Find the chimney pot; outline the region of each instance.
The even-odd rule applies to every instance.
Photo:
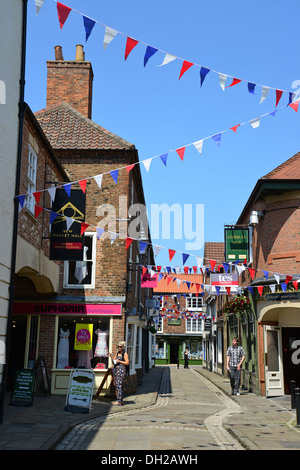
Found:
[[[76,52],[75,61],[84,61],[85,59],[85,55],[83,49],[83,45],[79,44],[77,45],[76,46]]]
[[[55,60],[64,60],[62,51],[62,47],[60,46],[55,46]]]

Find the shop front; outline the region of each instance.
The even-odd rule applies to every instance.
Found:
[[[47,374],[51,387],[51,394],[67,394],[70,372],[74,368],[94,369],[95,374],[95,389],[97,391],[108,368],[112,365],[108,353],[113,351],[114,340],[114,330],[119,333],[121,328],[124,336],[124,322],[122,316],[122,303],[107,303],[27,302],[15,302],[13,312],[12,344],[14,345],[10,355],[10,386],[12,383],[14,375],[18,369],[33,369],[39,357],[43,357],[46,367]],[[110,375],[103,388],[102,394],[108,394],[111,379]]]
[[[169,336],[161,336],[157,334],[156,336],[155,353],[156,364],[177,364],[184,365],[184,352],[187,347],[189,351],[189,365],[197,365],[202,364],[203,356],[203,346],[202,337],[197,337],[183,335]]]

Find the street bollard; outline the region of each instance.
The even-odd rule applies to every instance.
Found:
[[[296,417],[296,423],[297,427],[300,427],[300,388],[296,388],[294,389],[295,399]]]
[[[294,390],[296,385],[296,381],[295,380],[291,380],[290,383],[291,399],[291,409],[295,409],[295,399]]]

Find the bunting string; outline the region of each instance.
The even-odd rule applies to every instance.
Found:
[[[300,99],[299,101],[288,104],[288,105],[263,114],[251,120],[233,126],[225,130],[188,144],[176,149],[172,149],[165,153],[150,157],[132,164],[120,167],[116,169],[105,172],[101,174],[85,177],[79,180],[63,184],[48,188],[44,188],[33,193],[33,194],[38,205],[41,193],[47,191],[50,195],[52,201],[54,200],[57,187],[58,188],[64,188],[69,197],[72,185],[79,184],[84,194],[86,189],[86,184],[88,180],[94,179],[100,189],[104,175],[110,175],[115,183],[116,185],[118,182],[119,171],[126,169],[128,173],[133,169],[135,165],[143,165],[147,172],[149,172],[152,161],[159,158],[161,160],[165,167],[167,167],[167,161],[170,153],[177,154],[183,162],[184,160],[186,149],[193,146],[201,156],[202,155],[204,142],[208,141],[211,139],[220,147],[223,134],[230,131],[237,133],[238,128],[248,124],[250,124],[253,129],[256,129],[260,126],[261,120],[267,116],[275,116],[277,112],[284,110],[289,106],[297,112]],[[21,195],[16,195],[22,205],[26,197],[30,193],[26,193]]]
[[[179,76],[179,80],[192,67],[198,67],[200,70],[200,86],[201,88],[206,78],[209,73],[218,75],[220,87],[223,91],[243,82],[247,84],[247,88],[249,93],[255,96],[257,87],[261,87],[260,104],[267,98],[270,90],[275,91],[276,103],[276,108],[284,93],[289,95],[289,103],[293,102],[296,94],[290,91],[260,84],[249,80],[244,79],[231,75],[222,73],[218,71],[204,66],[169,53],[161,49],[152,46],[140,40],[134,38],[101,22],[86,15],[79,11],[69,7],[61,2],[54,0],[57,4],[57,10],[60,27],[62,29],[69,15],[72,11],[82,16],[85,33],[87,41],[90,36],[95,25],[98,24],[105,28],[103,43],[103,48],[105,51],[107,47],[117,35],[123,35],[126,39],[125,53],[124,56],[126,61],[129,55],[139,43],[146,47],[144,58],[144,68],[151,57],[158,52],[164,54],[164,58],[162,62],[158,67],[164,66],[175,60],[180,60],[182,63]],[[35,0],[37,10],[41,8],[43,0]],[[232,81],[226,86],[228,79]]]

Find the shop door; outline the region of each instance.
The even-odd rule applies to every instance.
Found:
[[[290,385],[290,381],[293,380],[296,382],[296,386],[299,387],[300,385],[300,367],[299,360],[300,356],[299,352],[300,328],[294,327],[289,327],[285,328],[282,328],[282,339],[283,359],[284,381],[284,388],[285,394],[291,394]]]
[[[265,326],[265,339],[264,343],[265,347],[265,366],[266,388],[266,395],[267,397],[284,395],[283,366],[282,363],[281,338],[281,327]]]
[[[177,364],[179,360],[179,343],[170,343],[170,364]]]

